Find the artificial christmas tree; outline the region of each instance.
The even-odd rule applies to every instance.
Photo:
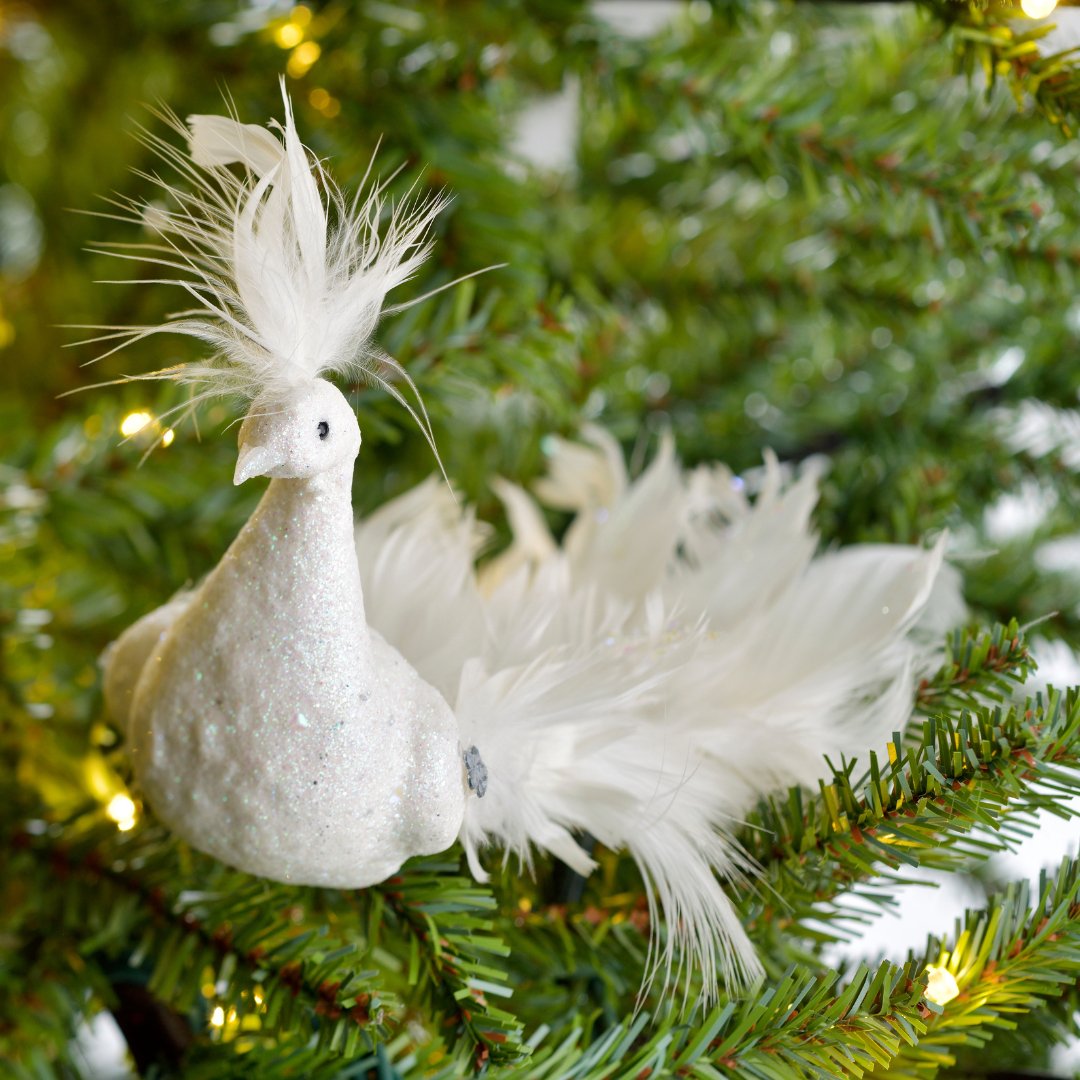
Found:
[[[457,1076],[476,1069],[521,1076],[972,1075],[1043,1068],[1074,1026],[1080,875],[1067,859],[1036,884],[993,885],[984,903],[914,954],[838,961],[830,940],[859,927],[918,866],[975,874],[989,853],[1025,838],[1038,811],[1068,814],[1080,762],[1080,699],[1028,683],[1033,660],[1077,645],[1077,582],[1069,556],[1076,496],[1074,259],[1076,75],[1021,12],[963,4],[775,7],[690,4],[638,39],[581,5],[350,5],[278,9],[67,5],[2,9],[0,95],[7,179],[0,191],[5,407],[3,728],[0,1055],[16,1075],[92,1075],[72,1042],[81,1017],[115,1015],[140,1072],[182,1076]],[[583,420],[615,433],[639,476],[672,430],[685,463],[728,461],[733,499],[768,497],[762,452],[774,448],[785,476],[820,477],[814,521],[827,561],[838,543],[945,541],[968,606],[933,612],[935,663],[918,678],[910,724],[874,744],[832,747],[819,787],[777,790],[731,828],[748,871],[730,894],[765,974],[754,986],[721,985],[716,1003],[695,1008],[702,977],[690,971],[674,995],[655,979],[638,999],[653,933],[667,940],[633,864],[584,836],[599,870],[585,881],[546,857],[473,883],[458,849],[408,862],[393,879],[363,890],[313,889],[245,875],[184,845],[141,804],[124,756],[122,729],[104,712],[97,656],[128,624],[213,568],[255,499],[230,485],[229,411],[209,402],[198,415],[203,441],[165,416],[183,397],[142,383],[56,402],[54,395],[86,385],[56,323],[157,324],[170,301],[154,286],[91,287],[116,268],[80,247],[104,239],[155,243],[161,223],[145,148],[122,132],[133,101],[165,99],[182,115],[217,111],[224,83],[244,118],[272,115],[275,76],[283,63],[302,126],[347,187],[360,182],[376,139],[394,199],[425,165],[424,184],[455,196],[436,228],[436,256],[404,302],[495,263],[505,268],[441,293],[386,322],[378,340],[416,379],[449,477],[490,528],[479,571],[493,581],[523,555],[508,539],[531,508],[499,476],[546,495],[545,528],[574,548],[567,478],[606,476],[581,456]],[[349,390],[373,463],[353,489],[364,517],[432,472],[432,457],[398,404],[377,386]],[[575,104],[573,168],[550,171],[514,156],[514,126],[535,122],[534,96],[557,92]],[[199,360],[196,349],[158,339],[100,363],[103,379]],[[109,223],[62,212],[115,189],[119,201],[151,199],[140,235],[118,238]],[[733,623],[769,605],[734,573],[717,603]],[[823,657],[843,654],[826,598],[815,604]],[[781,686],[796,673],[780,649],[764,682]],[[863,720],[886,716],[886,700],[866,691]]]

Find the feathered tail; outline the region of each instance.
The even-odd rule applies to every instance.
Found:
[[[683,474],[669,442],[637,482],[628,481],[617,444],[594,428],[588,445],[555,442],[549,477],[536,488],[545,501],[578,514],[559,546],[530,495],[497,481],[516,535],[512,547],[473,572],[482,537],[445,492],[429,482],[377,514],[357,530],[370,619],[448,699],[457,713],[464,747],[477,746],[489,772],[485,797],[469,799],[461,837],[474,873],[482,878],[481,850],[496,844],[528,864],[534,847],[548,851],[585,874],[594,864],[577,839],[586,833],[612,848],[629,850],[642,870],[654,916],[662,911],[668,934],[654,937],[651,972],[670,982],[688,961],[700,968],[704,997],[714,994],[718,979],[743,981],[760,970],[753,950],[718,880],[753,871],[730,834],[759,795],[778,786],[811,782],[823,770],[822,751],[863,752],[906,723],[917,677],[932,653],[914,631],[938,576],[943,551],[894,546],[859,546],[816,558],[808,520],[817,494],[813,471],[787,484],[775,460],[768,457],[757,499],[749,501],[736,478],[720,467]],[[426,588],[402,589],[421,574]]]

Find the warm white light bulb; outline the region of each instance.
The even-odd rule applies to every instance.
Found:
[[[1047,17],[1055,10],[1058,0],[1021,0],[1021,7],[1025,15],[1033,19],[1042,19]]]
[[[127,831],[134,827],[136,816],[136,806],[133,800],[125,794],[119,793],[112,797],[106,807],[106,813],[117,825],[120,831]]]
[[[150,413],[143,411],[136,411],[125,416],[121,422],[120,427],[120,433],[126,437],[130,437],[136,434],[153,421],[153,418]]]
[[[224,1026],[225,1022],[225,1012],[222,1006],[219,1005],[214,1008],[211,1015],[210,1020],[211,1025],[219,1028]]]
[[[926,968],[928,979],[926,998],[932,1002],[943,1006],[958,996],[960,992],[956,979],[948,969],[941,966],[931,965]]]
[[[294,47],[302,41],[304,36],[304,29],[295,21],[288,21],[279,26],[274,33],[275,42],[283,49],[289,49]]]
[[[174,429],[170,428],[164,431],[161,438],[161,443],[163,447],[167,447],[171,445],[175,438],[175,433]]]

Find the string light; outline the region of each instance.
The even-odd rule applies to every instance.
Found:
[[[926,994],[926,998],[936,1004],[943,1006],[958,996],[960,992],[955,976],[943,966],[929,965],[926,969],[928,979]]]
[[[274,32],[274,39],[276,44],[283,49],[291,49],[302,43],[307,28],[312,19],[312,10],[306,6],[298,5],[292,9],[288,20],[279,25]]]
[[[127,794],[119,793],[112,797],[106,807],[106,815],[115,822],[120,831],[128,831],[135,826],[136,818],[136,804]]]
[[[1058,0],[1021,0],[1021,7],[1025,15],[1033,19],[1042,19],[1047,17],[1055,10]]]
[[[212,1010],[209,1021],[212,1026],[219,1029],[227,1029],[225,1035],[231,1034],[238,1025],[238,1014],[236,1008],[231,1005],[227,1010],[221,1005],[217,1005]]]
[[[146,435],[156,432],[161,432],[159,442],[161,446],[168,447],[175,441],[176,433],[173,428],[164,428],[156,418],[147,410],[136,410],[124,416],[119,426],[120,433],[127,438],[142,434]]]
[[[286,69],[289,75],[294,78],[299,78],[306,74],[311,67],[318,59],[321,54],[321,47],[315,41],[306,41],[296,46],[287,62]]]
[[[303,29],[294,21],[288,21],[279,26],[274,33],[274,39],[277,45],[284,49],[291,49],[300,43],[303,39]]]
[[[149,412],[139,410],[128,414],[122,420],[120,426],[120,433],[126,437],[130,437],[136,434],[148,425],[152,423],[153,418]]]
[[[332,118],[340,113],[341,107],[340,101],[334,97],[323,87],[315,87],[309,94],[309,102],[326,117]]]

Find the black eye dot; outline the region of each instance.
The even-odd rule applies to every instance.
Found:
[[[327,421],[320,421],[317,428],[319,437],[320,439],[325,440],[329,434],[329,425]]]

